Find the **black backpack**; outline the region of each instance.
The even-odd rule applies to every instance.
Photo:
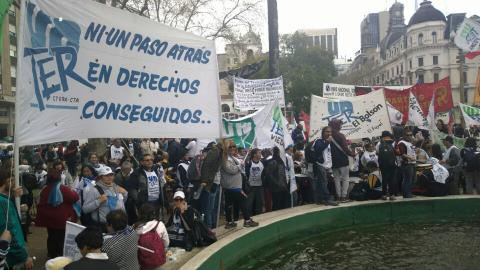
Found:
[[[396,159],[395,150],[392,144],[385,142],[381,142],[379,149],[378,157],[379,167],[382,168],[392,168],[396,166]]]
[[[462,150],[463,152],[462,156],[463,158],[463,168],[468,172],[473,172],[477,170],[479,165],[480,165],[479,159],[474,149],[468,148],[466,148]]]
[[[314,147],[317,140],[316,138],[314,141],[308,143],[305,148],[305,161],[308,163],[314,163],[316,162],[316,158],[315,151]]]

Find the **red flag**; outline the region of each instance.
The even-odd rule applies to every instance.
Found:
[[[301,117],[305,124],[304,131],[305,129],[306,137],[308,138],[310,130],[310,116],[306,113],[303,111],[300,112],[300,117]]]
[[[468,53],[466,53],[465,56],[467,59],[474,59],[475,57],[480,55],[480,51],[473,51]]]

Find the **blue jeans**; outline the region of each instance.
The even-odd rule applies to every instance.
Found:
[[[413,196],[412,193],[412,186],[413,180],[415,176],[415,166],[411,164],[406,164],[401,167],[402,173],[402,189],[403,197],[406,198],[410,198]]]
[[[217,213],[215,210],[217,207],[216,202],[218,205],[218,199],[216,199],[217,195],[218,195],[219,185],[217,184],[213,184],[211,190],[207,191],[205,188],[203,189],[199,199],[200,201],[200,211],[203,216],[203,219],[206,225],[210,228],[215,228],[214,225],[216,225],[216,219]]]
[[[326,202],[330,200],[330,195],[329,193],[327,183],[328,185],[327,173],[326,169],[318,164],[314,164],[314,174],[315,178],[312,182],[314,187],[314,194],[315,202],[318,203]]]

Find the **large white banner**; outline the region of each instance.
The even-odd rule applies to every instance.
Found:
[[[347,85],[328,83],[323,83],[323,97],[328,98],[337,98],[352,97],[356,96],[355,89],[355,85]]]
[[[320,137],[322,128],[328,125],[329,121],[336,119],[340,119],[344,122],[341,132],[349,139],[359,139],[369,137],[380,136],[383,130],[391,131],[391,127],[388,113],[383,91],[374,91],[366,95],[350,98],[334,99],[324,98],[312,95],[311,105],[310,138],[316,138]]]
[[[457,46],[467,52],[478,51],[480,50],[480,23],[472,19],[465,18],[463,22],[458,29],[456,33],[454,41]]]
[[[410,92],[409,99],[409,109],[407,125],[416,126],[420,129],[429,130],[430,126],[429,122],[427,118],[422,111],[422,110],[415,96],[412,92]]]
[[[214,41],[175,29],[134,14],[91,1],[63,0],[31,0],[24,2],[20,28],[19,62],[17,94],[16,141],[19,145],[37,144],[76,139],[99,137],[180,137],[215,138],[220,136],[220,115],[217,62]]]
[[[283,77],[271,79],[249,80],[236,77],[234,79],[234,107],[241,111],[257,110],[279,100],[278,101],[281,107],[285,107],[285,102],[283,84]]]

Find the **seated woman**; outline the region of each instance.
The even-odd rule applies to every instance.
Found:
[[[213,232],[209,230],[205,224],[201,221],[199,212],[186,204],[184,191],[176,191],[174,195],[174,208],[173,213],[170,217],[166,225],[171,247],[178,247],[183,248],[187,251],[191,251],[194,246],[206,246],[216,241],[216,238]]]
[[[147,233],[155,229],[158,235],[162,239],[165,250],[168,247],[170,242],[166,227],[162,221],[157,220],[156,213],[156,208],[151,204],[146,203],[140,207],[138,215],[139,221],[134,225],[135,231],[136,229],[137,234],[142,235]]]
[[[424,171],[417,176],[417,182],[418,188],[414,188],[417,190],[414,194],[432,197],[444,196],[448,195],[448,188],[446,183],[446,179],[448,178],[449,174],[448,170],[439,163],[438,159],[434,158],[430,158],[428,161],[429,164],[432,164],[432,168]]]

